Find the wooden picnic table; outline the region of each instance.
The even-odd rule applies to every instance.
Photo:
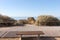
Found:
[[[38,37],[38,40],[40,40],[40,35],[41,35],[45,34],[41,31],[18,31],[16,35],[20,35],[21,38],[22,38],[22,35],[38,35],[37,39]],[[22,40],[22,39],[21,39],[21,40]]]

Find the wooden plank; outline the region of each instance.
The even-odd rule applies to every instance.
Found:
[[[16,35],[42,35],[45,34],[41,31],[18,31]]]

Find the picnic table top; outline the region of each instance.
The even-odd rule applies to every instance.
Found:
[[[19,32],[18,30],[17,35],[42,35],[45,34],[41,31],[21,31]]]

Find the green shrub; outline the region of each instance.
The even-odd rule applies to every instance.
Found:
[[[34,24],[35,23],[35,19],[32,17],[28,17],[27,21],[28,19],[28,24]]]
[[[2,25],[6,26],[10,26],[14,25],[14,24],[16,20],[10,17],[4,15],[0,15],[0,26],[4,26]]]
[[[42,16],[38,16],[38,17],[35,24],[39,26],[59,26],[60,24],[59,18],[58,20],[56,17],[48,15],[40,15]]]
[[[16,25],[23,25],[28,23],[27,20],[23,19],[25,20],[17,20]]]
[[[23,24],[27,24],[27,20],[19,20],[19,22]]]

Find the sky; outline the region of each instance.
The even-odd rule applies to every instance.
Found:
[[[55,16],[60,17],[60,0],[0,0],[0,14],[9,16],[14,17],[27,17],[31,16],[35,17],[41,15],[51,15]]]

